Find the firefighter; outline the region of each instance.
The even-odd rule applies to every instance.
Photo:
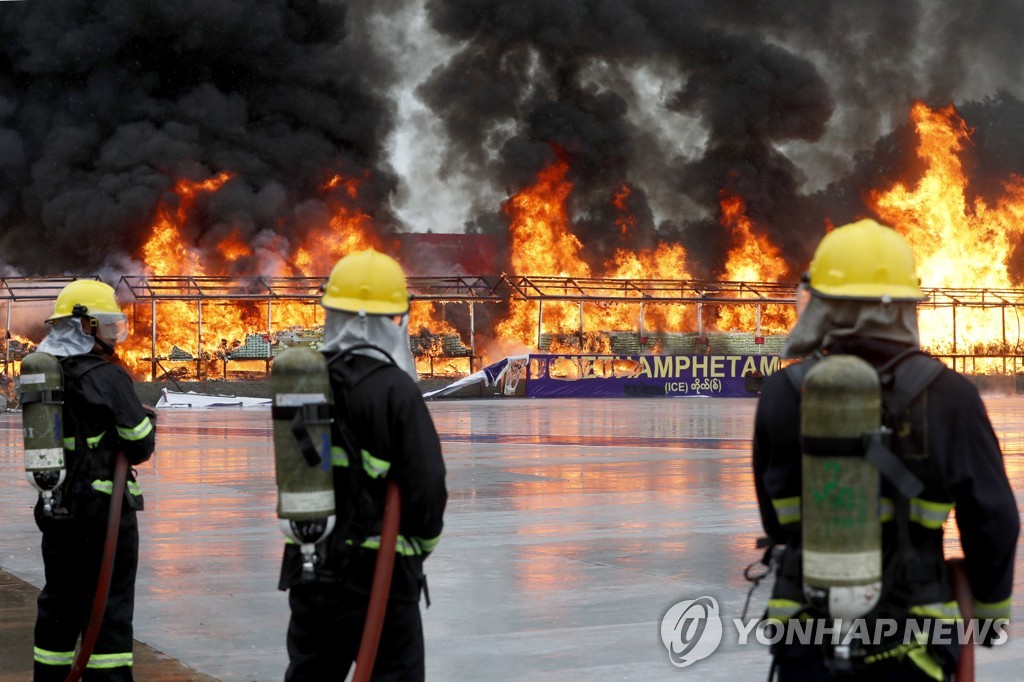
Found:
[[[867,361],[878,373],[885,425],[892,429],[887,449],[897,462],[880,478],[880,503],[882,582],[878,603],[865,616],[868,625],[885,618],[900,624],[899,632],[847,650],[833,647],[826,636],[824,645],[782,639],[773,648],[773,666],[780,680],[860,679],[885,680],[949,680],[955,671],[960,649],[955,637],[922,642],[916,634],[906,642],[908,622],[936,633],[955,626],[960,617],[943,558],[943,524],[954,509],[980,629],[1009,617],[1015,550],[1019,529],[1017,505],[1004,469],[1000,446],[977,390],[966,378],[920,352],[916,305],[923,298],[910,247],[894,230],[866,219],[829,232],[819,245],[797,295],[798,319],[783,349],[783,358],[805,358],[764,380],[756,412],[753,445],[754,478],[762,522],[771,546],[764,561],[776,566],[776,580],[766,614],[784,625],[791,619],[817,619],[829,617],[810,604],[802,577],[801,516],[810,501],[802,500],[801,453],[809,441],[801,439],[801,381],[821,357],[851,355]],[[982,644],[990,646],[1002,630],[989,628]]]
[[[296,543],[286,544],[279,587],[288,591],[291,616],[287,634],[289,660],[286,681],[344,679],[358,653],[376,562],[387,479],[396,480],[402,497],[402,511],[386,614],[373,671],[374,680],[423,680],[425,675],[423,634],[419,605],[421,593],[429,600],[422,564],[439,542],[446,499],[445,468],[438,436],[420,390],[408,338],[409,299],[404,273],[396,260],[371,249],[346,255],[333,268],[320,303],[325,307],[324,341],[320,349],[327,362],[333,398],[331,448],[337,525],[320,546],[313,580],[303,570],[303,557]]]
[[[139,540],[136,514],[144,503],[133,470],[129,473],[125,491],[111,490],[116,453],[121,452],[132,467],[150,459],[155,447],[155,428],[151,410],[142,405],[134,392],[132,379],[123,368],[109,361],[117,345],[127,337],[127,321],[117,304],[113,288],[95,280],[77,280],[62,288],[48,321],[49,332],[36,350],[58,357],[62,374],[64,456],[67,464],[67,478],[57,490],[52,510],[44,512],[41,498],[35,509],[36,522],[41,531],[45,584],[38,598],[34,656],[35,680],[65,680],[74,661],[76,640],[85,632],[96,591],[112,494],[123,495],[118,538],[102,627],[84,674],[84,680],[132,680],[133,612]]]

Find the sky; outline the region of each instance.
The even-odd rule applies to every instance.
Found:
[[[52,275],[101,270],[126,273],[143,268],[139,255],[158,206],[173,200],[177,180],[201,181],[227,171],[233,178],[189,215],[188,236],[195,249],[210,251],[231,230],[250,243],[264,243],[271,236],[298,241],[340,201],[369,216],[379,232],[411,231],[508,233],[502,202],[531,184],[556,158],[568,161],[573,228],[596,262],[618,245],[611,198],[628,187],[628,209],[637,221],[628,245],[639,249],[663,241],[683,243],[700,270],[715,272],[730,245],[718,219],[722,191],[744,198],[748,213],[795,262],[805,258],[827,221],[838,224],[864,215],[863,193],[914,170],[909,110],[916,99],[936,108],[954,104],[976,132],[971,161],[978,192],[996,191],[1001,180],[1024,169],[1022,6],[995,0],[824,3],[808,0],[727,3],[672,0],[381,0],[363,4],[323,0],[239,0],[123,3],[112,0],[26,0],[0,3],[0,274]],[[323,188],[333,174],[360,179],[358,197]]]

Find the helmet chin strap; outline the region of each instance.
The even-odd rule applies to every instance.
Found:
[[[91,334],[96,344],[100,346],[101,351],[108,356],[113,356],[115,353],[115,348],[101,338],[96,335],[95,329],[93,329]]]
[[[104,355],[113,356],[115,352],[114,347],[97,335],[98,324],[95,318],[88,316],[88,310],[84,305],[76,304],[72,310],[72,316],[81,320],[84,327],[88,328],[88,333],[93,339],[95,344],[99,346]]]

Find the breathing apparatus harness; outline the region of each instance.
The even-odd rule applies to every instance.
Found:
[[[838,455],[860,455],[873,464],[895,490],[893,505],[893,520],[895,524],[895,553],[884,568],[881,597],[877,608],[879,613],[905,613],[910,604],[910,577],[918,561],[910,536],[910,500],[924,490],[924,484],[891,449],[893,439],[899,437],[899,420],[910,406],[940,374],[945,368],[944,364],[915,348],[909,348],[897,354],[876,369],[882,394],[882,416],[880,429],[865,433],[858,443],[853,439],[800,437],[802,452],[829,450]],[[762,558],[745,567],[744,578],[751,584],[743,611],[745,619],[752,595],[764,578],[800,564],[800,554],[768,537],[757,539],[756,548],[765,550]],[[786,369],[785,375],[801,395],[805,377],[825,356],[819,351],[803,361]],[[851,657],[827,659],[830,668],[839,672],[852,670],[862,652],[850,651]],[[795,612],[789,615],[790,619],[808,615],[823,615],[805,600]],[[775,664],[774,658],[769,680],[773,679]]]
[[[331,443],[339,445],[347,457],[346,475],[333,477],[336,488],[340,482],[343,489],[336,491],[336,496],[345,501],[343,508],[335,509],[334,529],[324,532],[322,541],[328,557],[320,556],[320,549],[311,561],[305,561],[301,580],[306,581],[319,579],[336,580],[347,564],[351,549],[360,545],[373,533],[381,511],[368,489],[368,477],[362,465],[362,455],[351,426],[352,419],[347,393],[354,385],[343,372],[341,390],[332,386],[332,402],[307,404],[295,407],[273,407],[274,418],[290,419],[290,429],[308,467],[331,468],[331,463],[310,433],[311,426],[329,426]],[[381,364],[359,378],[359,383],[374,372],[384,367],[397,364],[389,353],[374,344],[365,343],[352,346],[334,353],[325,359],[328,372],[339,361],[357,354],[358,350],[371,350],[384,356],[388,364]],[[323,524],[320,520],[292,521],[293,524]]]

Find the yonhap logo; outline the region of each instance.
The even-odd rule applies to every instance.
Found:
[[[677,667],[686,667],[711,655],[722,641],[723,629],[717,601],[712,597],[704,596],[693,600],[680,601],[671,607],[661,621],[661,637],[664,645],[668,651],[671,663]]]

